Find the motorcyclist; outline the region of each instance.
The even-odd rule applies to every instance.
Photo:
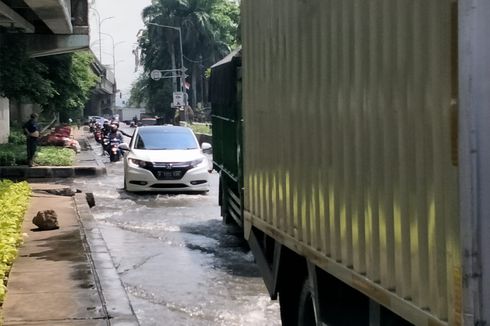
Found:
[[[111,129],[111,125],[110,125],[108,120],[104,120],[102,128],[102,132],[104,136],[106,136],[110,133]]]
[[[120,129],[119,128],[119,123],[115,122],[111,125],[111,132],[118,132],[127,137],[131,137],[133,136],[129,134]]]
[[[123,141],[123,133],[122,131],[118,129],[118,125],[115,123],[110,126],[110,130],[107,136],[109,139],[110,140],[117,139],[121,144]]]
[[[115,143],[119,144],[123,142],[123,137],[122,133],[118,129],[117,125],[113,124],[108,127],[110,128],[103,128],[103,130],[104,134],[102,144],[102,155],[105,155],[106,153],[110,155],[110,152],[113,144]],[[106,133],[104,132],[106,129],[109,131]]]

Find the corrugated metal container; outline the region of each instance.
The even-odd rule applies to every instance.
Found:
[[[237,66],[240,60],[238,48],[212,67],[212,76],[210,79],[210,89],[209,93],[211,102],[213,103],[212,114],[213,159],[215,166],[218,170],[223,170],[232,178],[236,181],[240,176],[240,172],[239,160],[236,153],[239,152],[239,144],[242,138],[237,135],[241,129],[239,125],[241,121],[241,113],[237,93],[239,93],[238,86]]]
[[[309,257],[324,269],[416,324],[460,324],[462,320],[462,278],[458,208],[457,127],[457,3],[450,0],[415,1],[411,0],[242,0],[243,54],[243,82],[245,219],[300,253]]]

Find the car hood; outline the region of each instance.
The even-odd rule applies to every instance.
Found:
[[[202,153],[200,149],[186,150],[140,150],[134,149],[129,153],[128,158],[131,158],[151,162],[187,162],[206,157]]]

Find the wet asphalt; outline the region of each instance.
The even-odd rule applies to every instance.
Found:
[[[211,188],[208,194],[130,194],[123,190],[123,162],[109,163],[108,157],[101,157],[107,168],[107,175],[59,181],[94,194],[96,205],[91,210],[106,243],[114,265],[129,296],[130,302],[141,325],[280,325],[278,302],[270,300],[251,253],[243,240],[239,228],[222,224],[218,202],[218,176],[216,172],[211,173]],[[94,152],[101,154],[100,146],[92,142]]]

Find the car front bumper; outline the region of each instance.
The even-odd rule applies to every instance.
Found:
[[[209,191],[209,174],[207,164],[202,164],[186,171],[182,178],[170,180],[158,180],[153,173],[149,170],[126,163],[125,166],[125,190],[132,192],[200,192]]]

